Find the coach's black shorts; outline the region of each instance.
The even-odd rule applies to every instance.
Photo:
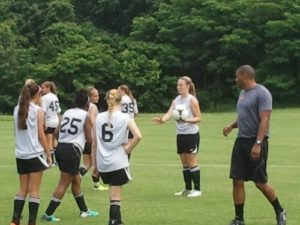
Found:
[[[87,155],[91,155],[91,144],[87,142],[86,141],[85,146],[83,152],[83,154]]]
[[[100,172],[100,175],[102,179],[104,184],[108,184],[111,186],[120,186],[125,184],[131,181],[131,176],[128,168],[124,168],[122,169],[110,172]]]
[[[51,127],[47,127],[45,131],[43,132],[46,134],[54,134],[54,132],[56,128]]]
[[[42,154],[39,156],[34,158],[28,159],[24,159],[16,158],[17,170],[18,174],[22,175],[25,174],[33,173],[42,171],[48,168],[48,166],[43,154]]]
[[[78,147],[77,147],[71,143],[58,143],[57,147],[54,153],[59,167],[60,171],[73,175],[77,175],[79,171],[80,161],[81,157],[81,153]]]
[[[261,155],[259,159],[255,161],[251,160],[251,150],[256,141],[256,137],[254,138],[237,138],[234,144],[232,153],[231,162],[230,174],[230,178],[238,180],[252,181],[256,183],[266,183],[268,179],[267,171],[268,147],[268,141],[266,137],[262,142],[261,147]]]
[[[178,134],[177,137],[177,154],[187,153],[194,154],[198,153],[199,149],[200,137],[199,132],[195,134]]]

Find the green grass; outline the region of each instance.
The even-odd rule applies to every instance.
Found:
[[[124,187],[122,206],[122,216],[126,225],[182,225],[186,224],[205,225],[223,225],[233,218],[232,190],[231,181],[228,177],[231,148],[236,135],[236,131],[226,138],[222,136],[222,128],[236,117],[234,113],[204,113],[200,126],[201,132],[201,147],[199,158],[201,169],[201,177],[203,196],[198,198],[190,199],[174,196],[173,193],[180,190],[183,186],[180,162],[175,149],[175,130],[174,123],[170,122],[162,126],[154,125],[151,121],[152,114],[141,115],[136,119],[144,137],[140,144],[133,153],[131,161],[131,171],[134,181]],[[300,141],[299,132],[300,109],[283,109],[272,112],[270,147],[268,170],[270,183],[276,190],[280,200],[288,213],[288,225],[298,225],[300,220],[300,166],[299,162],[300,156],[299,145]],[[7,116],[2,120],[0,116],[0,166],[1,170],[0,177],[1,184],[0,201],[0,224],[8,224],[11,218],[13,198],[18,188],[18,177],[16,173],[14,151],[14,143],[12,122]],[[56,212],[56,216],[63,220],[57,224],[70,225],[85,225],[89,224],[106,225],[108,220],[109,199],[107,191],[96,192],[92,190],[90,174],[83,181],[83,188],[88,208],[99,210],[101,215],[97,218],[79,219],[78,210],[70,192],[66,194],[61,205]],[[275,224],[275,219],[273,209],[260,192],[256,189],[252,183],[246,183],[246,193],[245,218],[248,225],[271,225]],[[41,191],[41,202],[39,217],[45,211],[58,180],[59,172],[57,168],[50,168],[44,175]],[[24,210],[24,218],[22,224],[26,224],[28,215],[27,204]],[[48,224],[39,220],[38,224]]]

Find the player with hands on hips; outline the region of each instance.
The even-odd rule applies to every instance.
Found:
[[[95,168],[95,173],[99,172],[104,183],[110,185],[110,200],[109,221],[109,225],[122,225],[121,210],[121,202],[122,186],[129,182],[131,178],[129,170],[129,161],[128,156],[140,141],[142,137],[141,133],[134,120],[127,114],[121,112],[121,93],[116,89],[112,89],[106,93],[106,99],[108,106],[108,110],[97,115],[93,133],[92,156],[93,167]],[[128,142],[128,133],[130,130],[133,134],[133,138],[131,142]]]

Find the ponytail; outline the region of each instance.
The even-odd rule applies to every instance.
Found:
[[[18,116],[18,128],[22,130],[27,129],[26,121],[28,116],[29,106],[30,102],[34,97],[36,94],[41,92],[41,90],[40,86],[35,83],[31,83],[33,84],[25,85],[23,87],[20,98]]]
[[[106,93],[106,97],[108,108],[108,122],[109,128],[111,125],[111,119],[114,106],[116,106],[120,104],[122,97],[121,93],[116,89],[111,89]]]

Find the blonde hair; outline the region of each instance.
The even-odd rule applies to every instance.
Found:
[[[109,128],[111,124],[110,123],[112,115],[113,109],[116,106],[120,105],[120,104],[122,97],[121,92],[116,89],[110,89],[106,94],[106,99],[108,107],[108,114],[109,120],[108,122]]]
[[[186,76],[183,76],[178,79],[185,81],[186,84],[190,86],[189,91],[189,93],[193,95],[194,96],[196,96],[196,92],[194,83],[193,82],[190,77]]]

